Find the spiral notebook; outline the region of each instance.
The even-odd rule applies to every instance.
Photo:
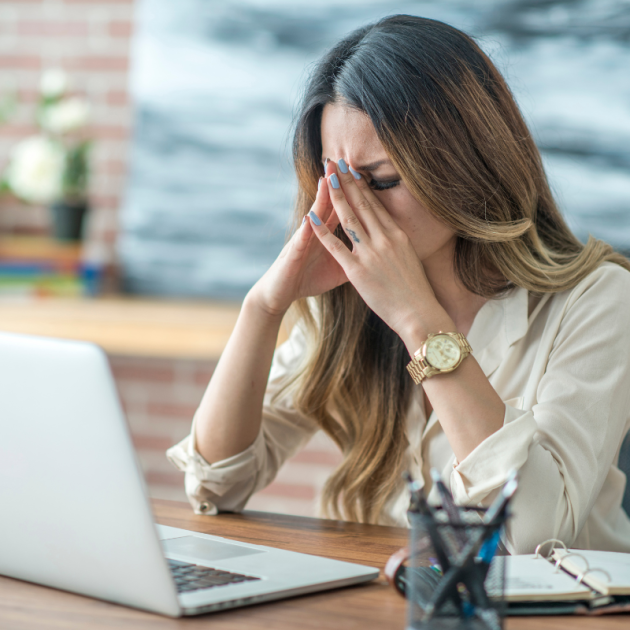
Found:
[[[506,566],[505,599],[508,603],[509,615],[581,614],[592,615],[623,612],[630,612],[630,554],[613,552],[559,548],[554,549],[545,557],[540,552],[541,547],[551,540],[545,542],[531,555],[508,556]]]

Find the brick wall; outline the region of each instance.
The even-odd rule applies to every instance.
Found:
[[[134,358],[111,356],[110,361],[140,460],[148,483],[150,494],[156,498],[186,500],[183,488],[183,475],[165,458],[165,450],[188,434],[192,418],[214,368],[214,363],[205,361]],[[339,450],[324,434],[317,434],[305,448],[284,465],[274,483],[250,500],[247,508],[309,516],[315,516],[319,494],[327,478],[340,459]]]
[[[89,239],[112,244],[116,234],[118,209],[124,185],[131,114],[128,92],[129,47],[133,26],[133,0],[1,0],[0,5],[0,96],[12,92],[18,97],[18,107],[8,124],[0,125],[0,169],[4,168],[11,147],[20,139],[36,131],[33,122],[41,73],[48,68],[62,68],[68,73],[75,93],[86,97],[91,105],[93,146],[91,195],[93,210],[87,227]],[[0,232],[41,232],[48,228],[48,215],[45,208],[21,207],[5,197],[0,202]]]
[[[131,107],[128,92],[129,51],[133,25],[133,0],[0,0],[0,96],[12,91],[18,97],[18,106],[9,123],[0,126],[0,169],[4,168],[11,148],[17,141],[37,131],[33,122],[41,73],[48,68],[62,68],[69,74],[74,92],[87,98],[91,104],[93,148],[91,194],[93,209],[88,225],[88,240],[113,244],[117,230],[117,213],[124,187],[131,121]],[[188,434],[193,414],[212,372],[213,364],[196,361],[143,359],[112,356],[111,362],[151,494],[155,497],[185,500],[182,475],[165,459],[164,450]],[[304,450],[285,465],[275,483],[250,501],[250,508],[306,515],[314,515],[319,491],[339,458],[336,447],[323,436],[316,436]],[[46,208],[20,206],[7,197],[0,199],[0,233],[46,231],[50,222]]]

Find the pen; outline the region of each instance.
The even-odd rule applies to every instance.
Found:
[[[443,571],[448,570],[450,563],[437,527],[433,512],[426,499],[423,488],[419,482],[415,481],[408,471],[403,474],[411,493],[410,511],[417,513],[422,516],[422,521],[428,532],[430,537],[440,565]]]
[[[412,476],[408,471],[404,471],[402,476],[406,482],[411,495],[410,502],[409,511],[415,513],[420,512],[420,499],[422,490],[422,486],[419,482],[414,480]]]
[[[498,528],[492,535],[492,536],[485,541],[482,546],[477,557],[477,561],[481,566],[483,580],[485,581],[490,568],[491,563],[497,551],[499,545],[500,539],[501,528]]]
[[[450,492],[444,483],[437,469],[431,468],[430,473],[433,481],[440,495],[442,502],[442,506],[446,512],[451,523],[460,524],[461,520],[459,512],[453,500],[453,498]]]
[[[446,547],[438,529],[434,514],[426,499],[423,488],[420,483],[414,480],[410,473],[406,471],[403,474],[411,493],[410,511],[419,514],[423,524],[428,533],[438,560],[440,568],[443,574],[447,573],[451,567],[451,563],[446,550]],[[456,584],[452,584],[447,590],[462,615],[462,601],[456,588]],[[439,582],[435,590],[439,589],[440,584]],[[431,568],[435,571],[435,565]]]
[[[485,526],[477,534],[472,536],[467,544],[450,567],[434,592],[431,600],[425,609],[425,620],[430,619],[439,607],[443,603],[458,581],[471,584],[470,591],[477,596],[478,590],[477,585],[468,578],[466,567],[473,562],[473,556],[483,543],[494,535],[496,530],[500,525],[500,518],[504,513],[510,500],[518,487],[516,471],[510,471],[507,480],[499,494],[488,509],[482,521]],[[488,547],[484,552],[487,558],[490,554]]]
[[[458,526],[463,523],[458,509],[449,490],[446,486],[436,468],[431,468],[430,473],[433,481],[441,498],[442,506],[448,517],[449,522],[453,525],[452,530],[453,535],[459,546],[459,551],[464,546],[466,539],[466,533]]]
[[[496,520],[504,511],[508,503],[516,491],[518,486],[517,473],[515,470],[511,470],[508,474],[506,482],[497,497],[490,506],[484,516],[483,522],[489,524]]]
[[[500,529],[497,529],[492,535],[492,536],[485,541],[482,546],[476,559],[481,562],[489,565],[493,558],[496,553],[500,539]]]

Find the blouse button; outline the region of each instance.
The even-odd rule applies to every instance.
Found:
[[[210,505],[206,502],[202,502],[199,507],[200,511],[203,513],[207,512],[210,508]]]

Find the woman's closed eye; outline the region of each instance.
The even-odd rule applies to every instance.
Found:
[[[373,178],[369,181],[369,185],[373,190],[380,191],[387,190],[392,188],[400,184],[401,179],[389,180],[377,180]]]

